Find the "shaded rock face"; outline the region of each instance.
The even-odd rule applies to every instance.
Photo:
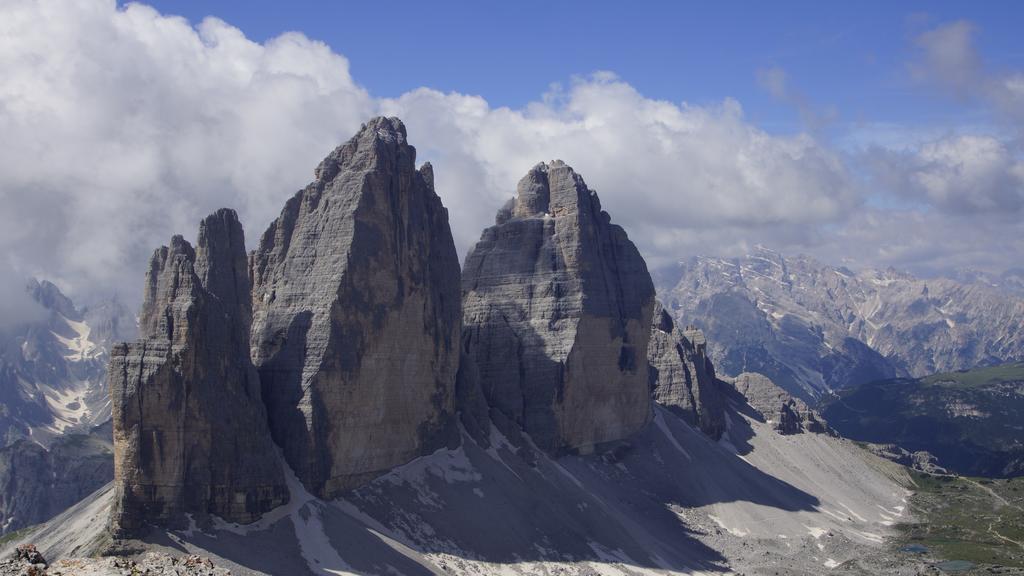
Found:
[[[303,484],[320,497],[331,497],[444,444],[444,432],[451,431],[461,323],[459,265],[446,211],[434,189],[431,165],[415,168],[415,149],[407,143],[405,127],[397,118],[377,118],[364,125],[357,135],[331,153],[315,171],[316,180],[295,195],[263,236],[250,261],[253,295],[252,357],[259,370],[273,436]]]
[[[725,402],[711,362],[706,353],[706,342],[702,332],[694,328],[684,331],[679,329],[668,312],[658,303],[655,310],[648,353],[649,372],[652,398],[657,402],[676,412],[692,425],[696,425],[707,435],[717,440],[725,430]]]
[[[0,534],[7,534],[48,520],[109,482],[113,476],[113,460],[108,428],[98,428],[90,434],[65,434],[58,436],[48,448],[26,439],[19,440],[10,445],[0,449]]]
[[[557,161],[536,166],[519,182],[517,198],[499,212],[495,226],[487,229],[466,259],[463,274],[463,319],[470,354],[477,362],[482,390],[490,406],[521,427],[540,448],[555,452],[566,450],[591,451],[597,444],[621,439],[640,429],[652,415],[647,380],[647,349],[654,306],[654,289],[644,261],[621,227],[612,225],[597,196],[569,166]]]
[[[214,514],[233,522],[251,522],[264,512],[287,501],[289,495],[267,426],[258,377],[249,357],[250,293],[242,229],[233,210],[221,210],[202,221],[196,249],[179,236],[154,253],[147,275],[140,321],[140,341],[115,346],[108,369],[113,407],[113,434],[115,458],[115,500],[110,522],[115,533],[128,535],[142,528],[144,523],[173,524],[181,521],[184,513]]]
[[[952,473],[968,476],[1005,477],[1024,476],[1024,449],[1020,424],[1024,421],[1024,362],[934,375],[920,379],[901,378],[868,383],[830,399],[822,408],[822,413],[839,433],[851,440],[882,444],[894,444],[912,453],[924,451],[934,455],[937,463]],[[917,466],[927,468],[927,461],[911,453]]]
[[[755,373],[742,373],[732,381],[735,391],[742,395],[748,404],[763,416],[763,418],[782,434],[794,434],[805,432],[822,433],[835,436],[835,433],[819,415],[801,400],[792,396],[763,375]]]

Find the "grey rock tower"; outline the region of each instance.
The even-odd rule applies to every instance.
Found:
[[[461,322],[459,266],[446,211],[434,188],[431,165],[415,169],[416,150],[407,143],[405,126],[396,118],[376,118],[365,124],[356,136],[332,152],[316,169],[314,181],[288,201],[279,218],[266,230],[250,260],[253,295],[252,357],[259,370],[273,436],[305,487],[321,497],[330,497],[442,445],[453,423],[455,378],[458,367]]]
[[[267,427],[258,376],[249,358],[250,294],[242,229],[234,212],[225,208],[202,221],[196,249],[179,236],[153,254],[147,274],[138,341],[113,347],[108,375],[111,389],[115,456],[115,497],[110,526],[117,535],[131,535],[149,524],[179,525],[185,513],[214,514],[227,520],[247,523],[289,499],[283,473]]]
[[[648,356],[650,371],[650,384],[654,400],[679,414],[690,423],[697,426],[706,434],[715,439],[720,438],[725,429],[725,398],[711,362],[706,353],[706,342],[702,332],[692,327],[684,331],[676,326],[670,314],[658,303],[655,311]]]
[[[589,452],[598,444],[625,438],[648,422],[651,412],[648,388],[647,349],[654,303],[654,289],[644,261],[621,227],[611,224],[597,197],[578,174],[561,161],[537,165],[519,182],[517,197],[498,213],[496,225],[487,229],[466,259],[462,279],[465,334],[469,351],[479,369],[480,384],[490,406],[520,426],[542,448],[550,452],[574,451]]]

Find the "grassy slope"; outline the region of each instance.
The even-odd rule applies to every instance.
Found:
[[[997,366],[932,375],[921,379],[924,384],[956,388],[975,388],[991,384],[1006,382],[1024,381],[1024,363],[1011,363]]]

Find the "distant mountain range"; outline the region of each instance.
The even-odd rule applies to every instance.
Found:
[[[88,308],[79,308],[51,282],[31,280],[25,288],[45,312],[39,320],[7,328],[0,336],[0,535],[47,520],[109,481],[113,474],[110,420],[111,406],[106,376],[110,348],[114,342],[133,336],[136,330],[134,315],[114,298]]]
[[[927,451],[935,456],[939,465],[957,473],[976,476],[1001,477],[1024,475],[1024,362],[994,367],[935,375],[920,379],[900,378],[869,383],[847,392],[828,402],[823,413],[830,424],[846,437],[865,442],[893,444],[912,452]]]
[[[972,271],[959,271],[954,278],[921,279],[892,269],[855,272],[847,268],[827,265],[805,256],[787,257],[761,246],[742,258],[725,259],[698,257],[659,272],[654,278],[661,298],[680,322],[697,326],[707,334],[710,355],[721,374],[730,375],[748,372],[761,372],[792,393],[812,401],[827,392],[881,379],[930,374],[1024,360],[1024,273],[1014,270],[998,276]]]
[[[109,348],[115,342],[133,336],[135,332],[134,315],[115,298],[90,308],[79,308],[53,284],[47,281],[30,280],[26,290],[46,311],[41,320],[16,326],[0,334],[0,445],[6,446],[20,438],[27,438],[47,446],[54,436],[73,431],[83,432],[110,419],[110,400],[105,380]]]

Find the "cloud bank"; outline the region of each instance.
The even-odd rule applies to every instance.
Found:
[[[978,249],[951,245],[926,229],[964,212],[1005,214],[1020,207],[1021,164],[1015,151],[996,139],[968,138],[908,151],[873,150],[864,165],[897,196],[921,206],[903,211],[875,207],[861,177],[850,174],[851,159],[808,134],[772,135],[749,122],[735,99],[701,106],[648,98],[610,72],[581,77],[519,109],[493,107],[482,97],[422,88],[394,98],[375,98],[351,76],[347,59],[324,44],[292,32],[258,44],[225,22],[210,17],[196,26],[136,3],[119,8],[113,0],[7,0],[0,9],[0,134],[0,267],[0,275],[50,277],[76,295],[119,293],[137,299],[146,258],[174,233],[194,234],[199,218],[224,205],[240,211],[251,245],[292,194],[308,182],[318,161],[375,113],[401,116],[420,157],[434,163],[437,188],[448,208],[459,252],[466,252],[530,166],[542,160],[563,159],[582,173],[617,223],[624,226],[653,266],[698,254],[737,255],[756,243],[875,265],[940,266],[941,261],[976,260]],[[761,80],[785,92],[785,74],[777,70]],[[915,225],[926,236],[905,238]],[[918,248],[929,237],[931,251]],[[998,267],[1000,255],[985,261]]]

